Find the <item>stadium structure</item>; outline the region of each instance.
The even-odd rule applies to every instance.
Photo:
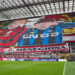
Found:
[[[37,61],[40,63],[44,63],[39,61],[75,61],[75,0],[0,0],[0,59],[1,63],[3,61]],[[67,72],[66,73],[66,75],[69,75]],[[65,75],[64,73],[63,71],[63,75]],[[46,74],[44,75],[49,75],[47,74]],[[60,74],[59,74],[57,75],[62,75]],[[3,75],[2,72],[1,74]],[[72,74],[71,75],[75,75],[73,74]],[[50,62],[46,62],[48,63]],[[54,63],[56,62],[52,62]],[[33,75],[32,73],[31,75]],[[37,75],[36,73],[35,75]],[[54,73],[53,75],[55,75]]]

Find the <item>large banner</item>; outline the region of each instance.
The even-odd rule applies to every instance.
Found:
[[[67,44],[59,44],[61,45],[57,44],[59,45],[49,45],[39,46],[35,46],[21,47],[12,47],[8,48],[10,47],[6,48],[0,48],[0,52],[3,53],[17,53],[21,52],[19,53],[30,52],[44,52],[57,51],[65,51],[69,50],[69,48]]]
[[[24,19],[14,20],[8,21],[4,21],[0,22],[0,47],[5,47],[18,46],[16,47],[29,46],[44,45],[58,44],[62,44],[64,42],[63,37],[62,30],[65,28],[75,27],[75,13],[70,13],[70,14],[54,15],[44,16],[36,18]],[[75,31],[71,32],[74,33],[74,32]]]
[[[69,28],[65,28],[62,30],[63,36],[63,41],[65,42],[69,42],[70,43],[75,42],[75,27],[71,27]]]
[[[75,34],[75,27],[70,27],[68,28],[64,28],[62,31],[63,35],[74,34]]]

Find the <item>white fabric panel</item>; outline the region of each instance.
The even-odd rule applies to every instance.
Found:
[[[63,36],[63,41],[75,41],[75,36]]]

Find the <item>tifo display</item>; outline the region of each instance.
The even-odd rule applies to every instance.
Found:
[[[75,37],[75,17],[74,15],[75,13],[71,13],[67,14],[55,15],[44,16],[36,18],[23,19],[15,20],[4,21],[0,22],[0,58],[4,60],[10,60],[11,57],[12,61],[14,57],[14,60],[18,58],[19,59],[24,60],[26,58],[28,60],[36,58],[43,58],[48,59],[49,62],[49,59],[62,59],[60,58],[64,59],[71,60],[70,58],[72,54],[71,54],[73,49],[74,51],[75,47],[74,49]]]

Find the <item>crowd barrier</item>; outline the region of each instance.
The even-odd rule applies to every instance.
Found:
[[[64,59],[29,59],[17,58],[0,58],[0,61],[55,61],[66,62],[68,60]]]
[[[64,59],[58,59],[58,61],[62,62],[66,62],[68,60]]]
[[[0,58],[1,61],[58,61],[58,59],[22,59],[10,58]]]

